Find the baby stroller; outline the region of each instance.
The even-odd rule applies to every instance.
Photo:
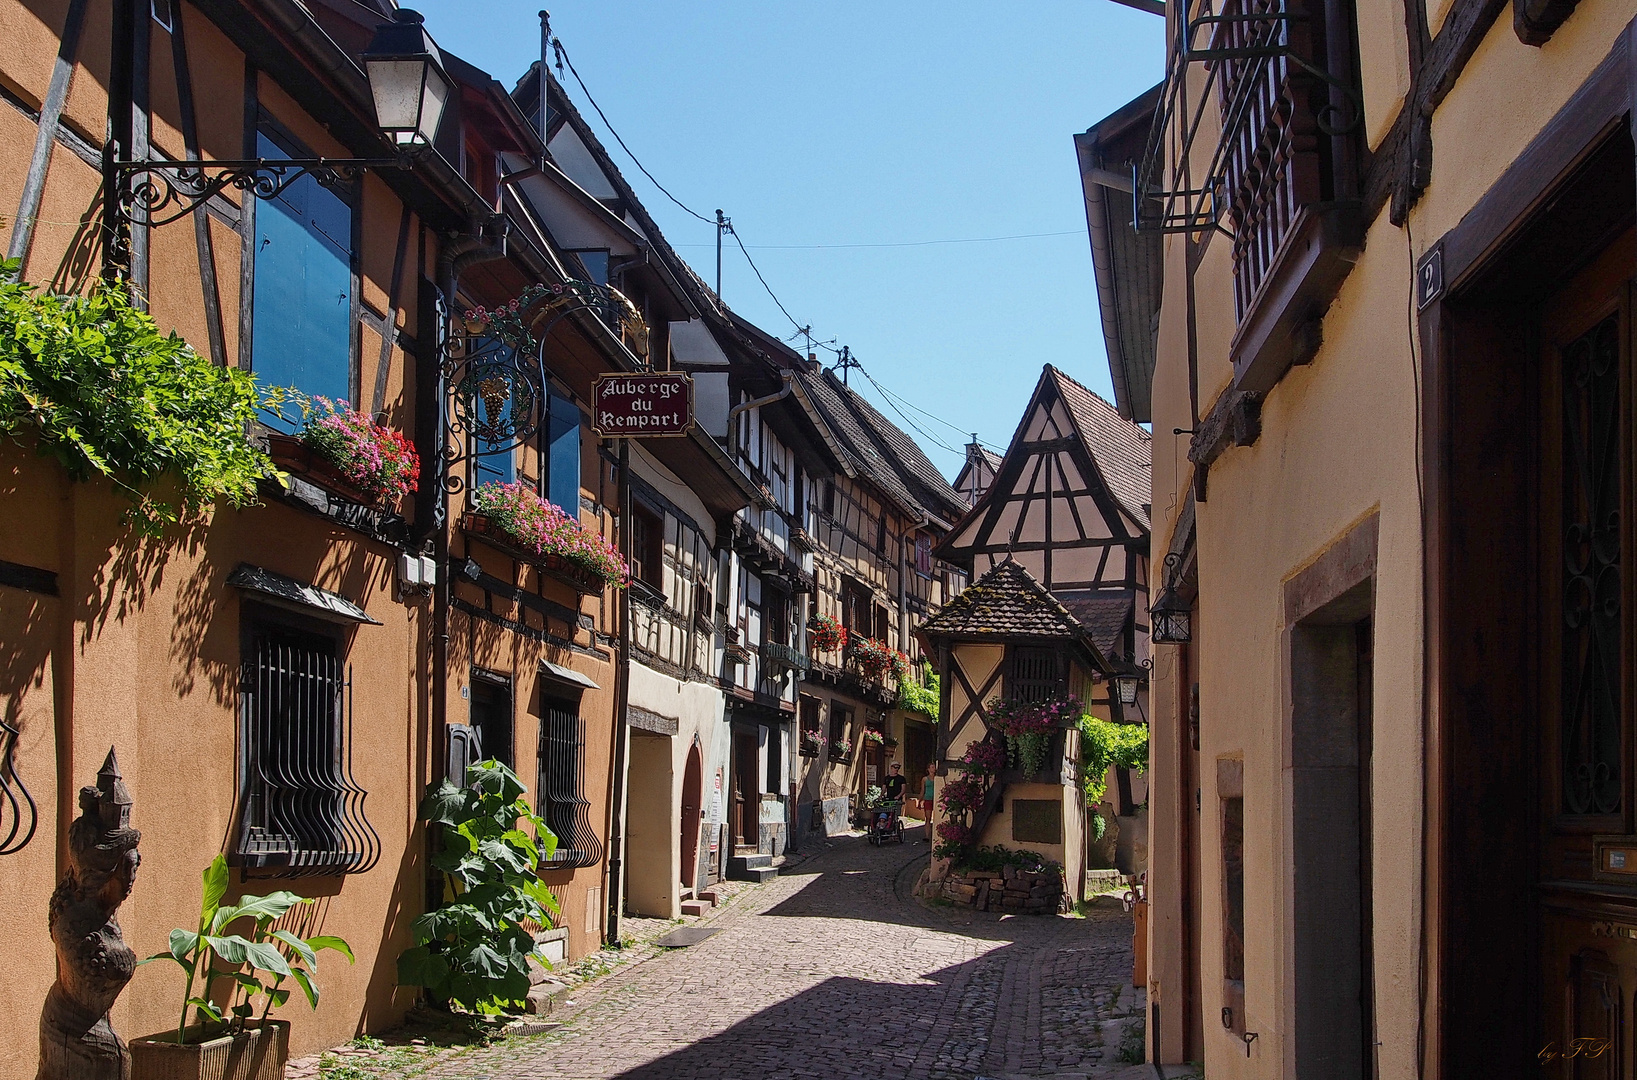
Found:
[[[901,816],[902,800],[882,801],[870,811],[868,830],[868,839],[874,845],[881,846],[888,837],[895,837],[900,844],[905,843],[905,829]]]

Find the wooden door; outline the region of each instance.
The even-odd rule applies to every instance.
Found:
[[[734,807],[735,841],[737,846],[754,848],[759,846],[760,808],[761,801],[758,780],[758,738],[755,732],[741,732],[734,735]]]
[[[680,812],[679,869],[681,885],[685,888],[695,887],[698,870],[698,850],[701,831],[702,805],[702,759],[699,745],[690,748],[685,768]]]
[[[1632,584],[1633,503],[1630,280],[1635,248],[1629,231],[1544,307],[1540,324],[1540,414],[1539,581],[1541,762],[1540,771],[1540,1075],[1565,1080],[1631,1080],[1631,1050],[1624,1042],[1637,983],[1637,837],[1633,817]]]

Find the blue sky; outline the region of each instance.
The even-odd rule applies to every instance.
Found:
[[[848,345],[869,373],[890,391],[986,442],[1005,445],[1044,363],[1053,363],[1112,399],[1095,301],[1094,282],[1072,136],[1160,80],[1163,20],[1104,0],[1022,0],[1000,5],[959,2],[676,2],[672,0],[555,0],[551,23],[590,91],[630,148],[676,197],[705,216],[724,209],[778,298],[818,339]],[[538,4],[507,0],[408,0],[424,13],[436,41],[510,85],[538,55]],[[714,229],[671,204],[603,137],[664,233],[707,282],[714,278]],[[721,289],[728,305],[779,337],[794,331],[728,238]],[[886,408],[952,477],[965,436],[911,410],[924,435]],[[607,136],[571,74],[564,84],[589,121]],[[978,244],[924,242],[1054,233]],[[854,372],[850,379],[881,406],[880,396]]]

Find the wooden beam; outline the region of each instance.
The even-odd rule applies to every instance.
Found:
[[[1192,437],[1188,458],[1198,466],[1208,466],[1231,445],[1242,446],[1254,445],[1260,435],[1262,394],[1234,390],[1230,388],[1219,396],[1209,415],[1201,421]]]
[[[1403,102],[1390,130],[1373,156],[1363,183],[1366,222],[1373,220],[1390,199],[1393,203],[1393,223],[1401,226],[1431,178],[1430,117],[1452,88],[1504,6],[1507,0],[1455,0],[1440,30],[1426,49],[1424,60],[1413,75],[1412,94]]]

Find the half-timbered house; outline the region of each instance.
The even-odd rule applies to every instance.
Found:
[[[1000,702],[1042,704],[1071,697],[1089,704],[1092,715],[1109,720],[1109,697],[1098,692],[1112,673],[1088,629],[1016,559],[1005,559],[982,575],[919,628],[917,635],[935,657],[942,688],[937,736],[939,766],[934,792],[941,796],[953,762],[960,762],[975,742],[1007,748],[1007,741],[993,714]],[[1050,735],[1045,752],[1036,768],[1029,768],[1012,748],[1005,768],[967,771],[982,785],[982,801],[961,824],[969,830],[965,845],[1033,851],[1063,867],[1069,896],[1084,899],[1087,811],[1079,774],[1080,733],[1071,716]],[[949,857],[935,857],[929,879],[939,881],[952,863]]]
[[[1210,1077],[1632,1076],[1637,970],[1637,696],[1633,695],[1632,281],[1637,272],[1633,81],[1637,66],[1637,3],[1315,0],[1279,6],[1164,3],[1165,81],[1078,138],[1114,388],[1127,415],[1152,418],[1155,456],[1148,1036],[1154,1062],[1200,1062]]]
[[[754,499],[765,503],[769,489],[752,481],[748,458],[734,457],[715,428],[727,409],[726,387],[708,379],[694,382],[696,424],[684,438],[632,440],[624,458],[605,446],[598,468],[616,477],[628,462],[629,642],[621,733],[627,760],[615,760],[618,815],[612,832],[625,847],[611,883],[610,909],[673,919],[699,891],[725,873],[732,819],[725,799],[739,749],[727,722],[723,697],[738,685],[721,677],[738,641],[718,626],[718,608],[745,590],[723,555],[732,540],[735,515]],[[546,72],[545,114],[540,113],[540,66],[537,62],[516,85],[512,97],[542,132],[549,154],[536,170],[521,160],[511,166],[518,190],[534,207],[541,229],[564,237],[581,269],[598,283],[614,285],[655,329],[647,356],[657,369],[696,372],[682,361],[694,355],[706,313],[716,314],[714,300],[674,252],[561,86]]]

